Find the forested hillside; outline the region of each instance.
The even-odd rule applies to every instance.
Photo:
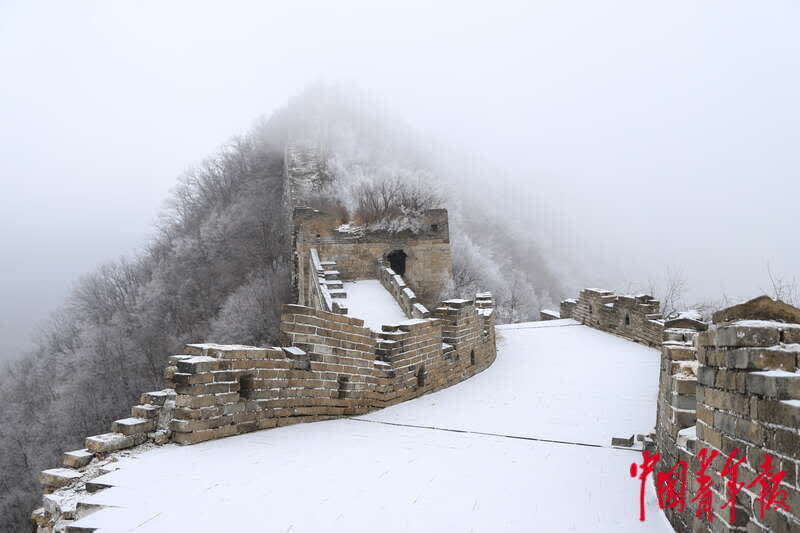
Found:
[[[450,292],[467,296],[478,290],[492,290],[497,297],[500,322],[536,319],[540,307],[560,298],[560,288],[534,243],[505,229],[501,215],[456,192],[453,179],[419,139],[409,143],[405,130],[354,104],[352,98],[317,87],[298,96],[287,106],[182,176],[156,226],[157,232],[143,253],[131,258],[109,263],[80,279],[68,301],[52,315],[35,338],[37,349],[0,373],[0,531],[24,531],[41,494],[35,477],[40,470],[56,466],[64,449],[80,449],[84,437],[105,431],[113,420],[123,417],[141,392],[160,388],[164,359],[189,342],[214,341],[261,345],[275,343],[281,305],[289,300],[289,243],[284,176],[284,149],[288,140],[299,139],[318,147],[332,181],[319,200],[349,216],[369,186],[400,180],[450,208],[455,277]]]

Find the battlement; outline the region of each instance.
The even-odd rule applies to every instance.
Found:
[[[668,323],[663,342],[657,421],[654,448],[662,457],[658,470],[666,470],[681,460],[696,472],[700,462],[700,451],[706,449],[706,454],[717,454],[706,471],[712,482],[714,523],[697,517],[697,502],[688,501],[683,513],[671,508],[665,509],[666,516],[677,532],[736,531],[799,531],[800,527],[797,504],[800,490],[800,373],[800,310],[782,302],[764,296],[715,313],[710,327],[689,328],[687,323]],[[780,485],[791,510],[771,509],[762,514],[759,501],[760,485],[751,486],[768,455],[773,462],[773,472],[787,472]],[[722,509],[722,504],[729,499],[725,464],[743,458],[737,474],[744,484],[735,499],[735,519],[731,520],[730,509]],[[698,483],[694,475],[688,478],[690,494],[697,491]]]
[[[616,334],[652,346],[660,346],[663,337],[664,319],[660,312],[660,303],[651,296],[646,294],[634,295],[619,295],[603,289],[588,288],[581,291],[578,299],[568,299],[561,302],[560,309],[560,318],[572,318],[586,325]]]

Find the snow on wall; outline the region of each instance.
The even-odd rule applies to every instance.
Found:
[[[329,531],[398,533],[419,532],[667,533],[672,529],[659,513],[651,490],[646,493],[647,521],[638,522],[639,482],[630,478],[627,469],[638,453],[609,446],[609,436],[644,431],[653,424],[658,351],[564,320],[539,328],[537,323],[498,327],[504,338],[496,362],[484,372],[453,387],[360,417],[299,425],[212,441],[189,447],[166,446],[143,453],[95,481],[110,487],[80,500],[105,507],[75,522],[74,527],[112,531],[160,532],[171,531],[206,532],[251,531],[314,533]]]
[[[365,326],[379,333],[383,325],[403,322],[411,317],[399,304],[391,293],[387,292],[377,279],[343,282],[343,288],[347,295],[344,301],[347,309],[348,316],[364,319]]]
[[[616,334],[652,346],[660,346],[663,334],[664,320],[660,312],[660,302],[647,295],[628,296],[601,289],[588,288],[581,291],[578,299],[567,299],[560,303],[560,318],[573,318],[589,326]]]
[[[299,305],[285,305],[280,328],[287,347],[259,347],[235,345],[187,344],[184,354],[169,357],[164,376],[169,389],[143,394],[140,405],[133,406],[130,417],[114,422],[111,432],[86,438],[86,449],[65,453],[64,468],[44,470],[40,477],[45,492],[44,507],[35,512],[33,518],[41,532],[51,531],[55,523],[73,513],[74,498],[61,496],[75,486],[86,487],[98,472],[91,466],[117,452],[147,443],[168,443],[191,444],[275,427],[366,413],[372,410],[394,404],[455,384],[489,367],[496,357],[494,318],[490,308],[478,308],[472,300],[443,302],[437,318],[411,319],[374,331],[364,327],[363,320]]]
[[[383,286],[395,299],[408,317],[415,318],[426,318],[431,316],[430,312],[417,298],[413,290],[408,287],[403,277],[395,273],[392,269],[388,267],[383,259],[377,260],[377,272],[378,278]]]
[[[663,345],[655,451],[662,455],[658,470],[665,471],[682,460],[695,472],[699,465],[699,453],[702,448],[719,455],[707,469],[713,483],[712,499],[713,521],[697,517],[697,502],[687,501],[686,510],[666,509],[665,514],[677,532],[736,531],[761,532],[800,531],[800,379],[800,323],[800,310],[762,297],[716,313],[713,326],[700,331],[685,327],[667,327]],[[721,509],[728,496],[724,465],[735,457],[746,459],[739,467],[739,481],[747,485],[754,482],[764,462],[764,453],[772,457],[774,474],[783,469],[787,474],[780,486],[784,491],[790,510],[766,510],[762,516],[759,499],[760,484],[743,488],[736,498],[735,519],[731,520],[730,509]],[[693,474],[689,475],[689,494],[696,494],[699,486]]]

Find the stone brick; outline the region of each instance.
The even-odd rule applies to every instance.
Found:
[[[716,346],[739,347],[757,347],[772,346],[780,343],[780,335],[779,330],[768,325],[752,325],[748,322],[741,322],[717,327],[714,342]]]
[[[776,452],[796,459],[800,459],[800,435],[798,435],[797,429],[790,430],[779,428],[775,428],[771,430],[771,437],[767,445]]]
[[[149,392],[142,394],[140,398],[140,404],[147,404],[163,406],[167,400],[175,398],[175,394],[174,390],[165,389],[165,390]]]
[[[173,375],[173,379],[176,384],[185,385],[205,384],[214,381],[215,373],[207,372],[201,374],[181,373],[176,373]]]
[[[753,372],[749,373],[746,378],[747,390],[750,393],[776,399],[800,399],[800,374],[787,372],[780,370],[771,370],[773,371]]]
[[[697,388],[697,379],[689,378],[684,378],[672,377],[672,390],[679,394],[683,394],[687,396],[694,396],[696,392]]]
[[[108,453],[134,446],[136,442],[132,436],[126,435],[119,433],[106,433],[86,438],[85,445],[87,449],[94,453]]]
[[[145,405],[136,405],[131,408],[131,416],[136,418],[157,419],[162,408],[160,406],[156,406],[147,404]]]
[[[757,420],[773,424],[797,428],[800,428],[800,400],[786,400],[782,401],[766,400],[757,400],[757,410],[753,415]]]
[[[82,477],[79,471],[69,468],[56,468],[42,471],[39,476],[39,480],[42,485],[49,488],[58,488],[66,486],[76,481]]]
[[[75,469],[84,467],[90,463],[94,456],[94,454],[87,449],[82,449],[63,453],[62,458],[62,464],[66,467]]]
[[[112,432],[116,433],[120,433],[124,435],[131,435],[145,433],[155,430],[155,420],[151,419],[130,417],[130,418],[121,419],[116,421],[112,424]]]
[[[706,366],[699,366],[697,372],[697,382],[708,387],[714,387],[716,379],[716,369],[712,367]]]
[[[794,371],[797,367],[797,359],[800,354],[800,346],[790,348],[779,345],[766,348],[742,348],[731,350],[726,353],[727,366],[730,368],[767,370],[779,369],[789,371]]]
[[[800,309],[778,300],[773,299],[767,296],[760,296],[746,302],[723,309],[714,313],[712,318],[715,324],[745,319],[771,321],[775,321],[793,324],[800,324]]]
[[[219,370],[220,360],[207,356],[194,356],[189,358],[181,360],[177,362],[177,367],[180,373],[197,374],[204,372],[210,372],[215,370]]]

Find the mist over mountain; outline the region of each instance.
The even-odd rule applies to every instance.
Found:
[[[356,213],[355,199],[363,188],[388,183],[408,184],[450,209],[455,278],[443,296],[472,296],[479,290],[492,290],[498,302],[498,320],[504,321],[534,320],[542,306],[553,304],[562,296],[560,286],[535,242],[463,184],[436,150],[436,145],[367,103],[363,93],[320,83],[305,90],[284,107],[182,175],[156,225],[158,231],[142,252],[103,265],[81,277],[71,294],[34,337],[35,349],[0,374],[0,401],[5,407],[0,414],[0,468],[5,474],[0,500],[0,521],[8,532],[25,526],[37,494],[35,473],[57,462],[65,444],[80,448],[84,436],[97,433],[123,415],[141,391],[161,388],[164,360],[188,342],[223,342],[262,345],[276,344],[281,305],[290,301],[290,247],[284,161],[287,144],[311,146],[328,173],[328,184],[315,200],[341,211],[344,221]]]

